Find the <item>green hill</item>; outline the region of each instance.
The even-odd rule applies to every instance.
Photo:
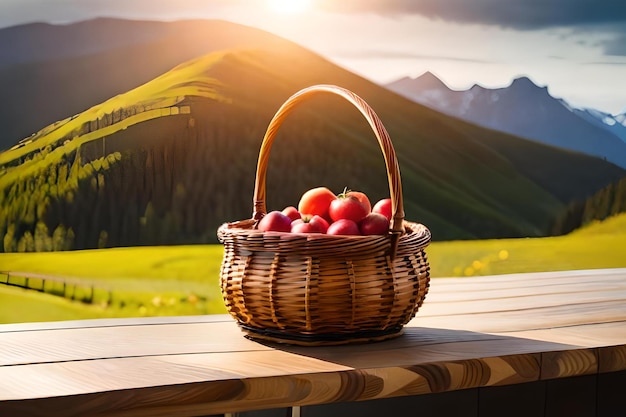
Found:
[[[312,84],[337,84],[358,93],[374,108],[390,133],[401,166],[406,218],[426,224],[438,240],[548,235],[555,218],[574,200],[581,200],[625,176],[625,171],[601,160],[548,147],[456,120],[404,99],[288,41],[265,34],[264,48],[225,50],[194,59],[137,88],[48,127],[0,155],[0,233],[5,251],[18,251],[215,242],[215,230],[221,223],[250,217],[256,160],[263,134],[274,112],[293,93]],[[324,184],[339,193],[345,186],[364,191],[374,200],[388,196],[388,187],[382,155],[371,131],[360,114],[346,102],[334,96],[318,96],[301,105],[283,124],[273,149],[268,175],[267,200],[269,211],[295,203],[306,189]]]

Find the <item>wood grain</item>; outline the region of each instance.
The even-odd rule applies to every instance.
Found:
[[[626,345],[622,344],[623,345],[604,347],[597,349],[599,368],[599,372],[603,373],[623,371],[626,370]]]
[[[420,313],[409,323],[401,337],[383,342],[358,345],[313,348],[255,342],[246,338],[229,316],[207,316],[92,320],[67,322],[0,325],[0,415],[78,416],[83,415],[150,416],[168,415],[193,416],[262,409],[373,400],[529,383],[549,382],[626,370],[626,304],[623,299],[626,285],[626,270],[611,270],[432,280],[431,291]]]

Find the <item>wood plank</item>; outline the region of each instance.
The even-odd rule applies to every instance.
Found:
[[[626,344],[602,347],[597,350],[598,352],[599,372],[604,373],[623,371],[626,371]],[[620,330],[624,332],[624,329]]]
[[[192,323],[91,327],[76,329],[65,329],[11,332],[2,335],[2,349],[0,349],[0,365],[9,365],[123,357],[151,356],[171,354],[225,352],[247,350],[270,350],[271,348],[246,339],[233,321],[228,322]]]
[[[272,350],[271,345],[257,343],[245,338],[231,320],[225,322],[142,325],[111,327],[90,327],[79,329],[44,330],[33,332],[9,332],[2,336],[3,347],[0,351],[0,365],[8,365],[117,357],[130,357],[172,354]],[[577,342],[576,346],[589,347],[601,345],[608,337],[612,344],[621,341],[619,330],[623,331],[626,322],[618,322],[587,326],[570,326],[559,329],[549,329],[526,331],[507,331],[506,335],[554,342],[567,345]],[[360,347],[359,352],[367,353],[374,347],[376,356],[382,348],[397,351],[432,344],[444,344],[483,340],[492,341],[498,337],[485,333],[423,327],[419,328],[411,326],[405,330],[404,336],[383,345],[373,344]],[[332,352],[351,352],[355,349],[351,347],[334,347]],[[540,349],[560,347],[542,344]],[[302,352],[310,351],[306,347]]]
[[[63,362],[126,357],[130,358],[167,355],[204,354],[229,352],[252,353],[279,349],[306,356],[314,352],[325,360],[346,361],[353,366],[361,366],[369,362],[379,366],[400,366],[414,363],[425,358],[428,352],[435,352],[442,357],[454,358],[457,350],[461,358],[477,355],[473,349],[480,349],[484,354],[497,355],[509,352],[518,353],[538,352],[547,350],[570,349],[572,345],[552,342],[548,340],[523,340],[524,333],[512,335],[500,335],[449,329],[407,327],[403,336],[384,343],[359,345],[357,350],[354,346],[339,346],[314,350],[268,343],[258,343],[245,338],[232,321],[211,323],[189,323],[176,325],[105,327],[97,328],[49,330],[9,333],[2,336],[3,347],[0,351],[0,365],[19,365],[35,363]],[[511,345],[518,345],[512,351]],[[394,355],[386,355],[390,350]]]
[[[12,332],[49,330],[62,329],[78,329],[100,327],[118,327],[138,325],[152,325],[167,324],[190,323],[197,323],[228,322],[232,320],[228,314],[221,314],[219,315],[176,316],[141,317],[123,318],[110,318],[60,321],[42,322],[34,322],[3,324],[0,325],[0,334]]]
[[[0,378],[2,389],[0,393],[0,400],[35,398],[92,393],[114,390],[150,387],[154,385],[172,385],[219,380],[274,377],[285,375],[298,375],[306,373],[334,373],[340,371],[353,370],[349,367],[325,362],[318,359],[303,357],[296,358],[288,353],[279,351],[270,351],[244,355],[235,352],[138,357],[133,357],[7,366],[0,367]]]
[[[525,384],[549,384],[570,378],[595,378],[600,374],[626,370],[626,270],[622,270],[571,272],[447,280],[433,280],[430,298],[398,338],[383,342],[348,346],[306,348],[247,340],[229,316],[207,316],[97,320],[0,326],[0,415],[118,415],[139,416],[176,414],[183,416],[220,414],[227,412],[360,401],[378,401],[390,398],[431,395]]]
[[[440,285],[450,284],[462,290],[465,289],[463,285],[473,286],[482,284],[486,284],[490,287],[498,285],[497,283],[514,287],[519,287],[521,282],[527,285],[534,282],[539,285],[544,282],[553,281],[561,281],[574,283],[584,281],[588,282],[595,281],[599,277],[602,279],[610,279],[614,277],[619,277],[623,278],[626,273],[626,268],[609,268],[605,269],[600,269],[578,270],[525,273],[463,277],[447,277],[432,279]]]
[[[34,388],[39,392],[45,387],[46,394],[41,397],[40,404],[47,404],[46,398],[80,394],[76,391],[85,391],[85,387],[95,395],[82,398],[99,398],[95,412],[107,413],[127,397],[132,384],[128,384],[129,378],[140,378],[146,381],[156,378],[170,387],[166,396],[161,390],[151,389],[152,385],[141,387],[145,382],[138,384],[135,396],[137,404],[124,404],[124,410],[130,415],[151,415],[156,407],[172,407],[172,389],[179,395],[182,390],[186,391],[185,402],[176,413],[182,415],[189,410],[200,411],[206,414],[253,409],[271,404],[274,408],[291,404],[305,405],[362,400],[439,392],[489,383],[491,376],[489,369],[490,364],[466,361],[441,365],[427,365],[402,369],[392,369],[383,374],[379,369],[369,370],[344,370],[338,369],[333,372],[298,374],[292,369],[286,369],[292,374],[272,377],[253,378],[237,379],[216,373],[216,362],[204,363],[209,381],[196,381],[191,390],[188,383],[176,383],[182,370],[189,382],[190,369],[167,367],[171,371],[165,373],[162,362],[160,369],[157,363],[145,363],[139,368],[135,362],[120,360],[119,369],[106,368],[103,373],[101,364],[92,365],[92,361],[73,363],[70,368],[59,364],[31,365],[29,370],[39,368],[37,372],[28,374],[13,367],[0,368],[2,377],[10,377],[16,386],[10,387],[11,391],[3,394],[15,399],[22,395],[28,399],[33,397],[29,392]],[[194,374],[201,380],[200,362],[193,361]],[[82,410],[84,400],[77,398],[76,415]],[[215,383],[220,379],[237,381],[239,385]],[[115,389],[121,380],[127,385],[124,390]],[[65,408],[62,415],[73,415],[72,409]],[[106,392],[110,392],[109,401],[100,400]],[[261,370],[261,365],[252,362],[246,364]],[[19,410],[19,404],[13,404],[13,410]],[[0,411],[3,405],[0,401]]]
[[[263,351],[183,354],[116,358],[7,366],[0,367],[0,380],[13,382],[0,392],[0,399],[27,398],[35,396],[44,397],[66,394],[73,395],[104,391],[115,388],[120,389],[148,387],[158,381],[161,386],[228,378],[258,378],[275,376],[329,373],[358,369],[392,385],[382,387],[377,395],[384,397],[398,395],[399,391],[406,395],[491,385],[498,385],[531,381],[540,379],[541,360],[537,353],[547,349],[568,348],[544,342],[532,341],[518,348],[516,354],[507,356],[512,344],[524,343],[523,339],[502,338],[498,340],[487,339],[462,343],[428,345],[406,351],[402,358],[389,359],[385,357],[384,343],[380,343],[380,350],[356,355],[345,349],[341,352],[305,352],[296,347]],[[579,355],[594,355],[585,350],[574,350]],[[577,374],[575,369],[567,375]]]
[[[626,328],[626,320],[622,321],[605,323],[596,323],[567,326],[517,332],[503,332],[498,334],[507,335],[516,335],[516,336],[530,339],[548,341],[567,345],[583,347],[600,347],[607,346],[606,350],[620,349],[619,345],[624,343]],[[615,358],[614,362],[624,362],[626,359],[623,352],[620,356]],[[621,370],[609,367],[605,372]]]
[[[616,273],[608,276],[588,275],[578,275],[571,277],[554,276],[538,279],[519,279],[515,281],[508,276],[499,276],[481,277],[483,281],[477,282],[477,278],[447,279],[433,279],[430,283],[430,290],[427,296],[430,303],[505,298],[512,296],[531,296],[535,295],[594,291],[598,289],[610,290],[615,289],[623,289],[626,284],[625,273],[621,274]],[[501,277],[508,278],[503,282]]]
[[[610,301],[623,303],[626,307],[626,284],[623,289],[605,289],[593,291],[549,294],[535,294],[528,296],[511,295],[507,297],[488,299],[472,299],[461,301],[430,303],[425,303],[419,312],[419,317],[459,315],[482,313],[486,311],[490,313],[519,310],[534,310],[542,308],[558,306],[567,306],[571,308],[575,305]]]
[[[580,349],[574,350],[547,352],[542,353],[541,364],[541,379],[547,380],[575,376],[596,374],[598,371],[598,366],[597,351],[590,349]]]
[[[607,302],[585,303],[572,306],[566,304],[548,307],[531,308],[520,310],[491,312],[487,308],[485,312],[468,315],[463,314],[447,316],[427,316],[423,317],[419,314],[407,325],[414,326],[460,329],[491,333],[495,333],[528,330],[544,329],[593,323],[606,323],[623,321],[626,316],[626,303],[622,301],[605,301]]]

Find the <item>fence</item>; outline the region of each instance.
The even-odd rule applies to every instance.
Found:
[[[88,304],[92,304],[97,301],[104,302],[111,304],[113,297],[112,290],[108,288],[103,288],[94,282],[82,279],[78,279],[69,277],[63,277],[27,272],[5,271],[0,271],[0,284],[22,288],[63,297],[70,300],[79,301]]]

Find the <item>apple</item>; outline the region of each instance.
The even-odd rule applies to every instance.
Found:
[[[329,223],[322,217],[318,215],[314,215],[308,219],[308,223],[312,225],[322,233],[327,233],[327,229],[329,228]]]
[[[318,229],[313,225],[307,222],[304,222],[300,219],[298,219],[293,222],[292,223],[291,228],[291,232],[294,233],[320,233]]]
[[[291,228],[291,233],[326,233],[329,226],[327,221],[319,215],[309,216],[311,215],[304,215],[302,218],[292,221]]]
[[[264,231],[289,232],[291,231],[291,226],[292,220],[288,216],[284,214],[280,211],[271,211],[264,216],[259,222],[257,226],[259,230]]]
[[[328,212],[331,202],[337,198],[333,192],[326,187],[318,187],[306,191],[301,197],[297,209],[301,214],[318,215],[324,217],[328,217]]]
[[[372,208],[370,201],[366,194],[362,192],[356,191],[348,191],[345,195],[350,196],[357,198],[366,209],[367,213],[370,213]]]
[[[339,219],[328,226],[327,234],[332,235],[360,235],[359,227],[358,227],[357,223],[352,220],[348,219]]]
[[[301,215],[299,211],[293,206],[289,206],[282,210],[282,213],[286,215],[293,221],[301,218]]]
[[[384,235],[388,233],[390,224],[390,220],[382,214],[374,212],[372,212],[365,217],[359,224],[359,230],[362,235]]]
[[[336,199],[331,202],[329,208],[328,212],[333,222],[343,219],[353,220],[356,224],[368,215],[370,211],[368,207],[364,204],[355,196],[345,192],[338,195]]]
[[[391,220],[392,216],[392,211],[391,200],[390,198],[386,198],[377,202],[372,209],[373,214],[374,213],[378,213],[384,215],[389,220]]]

